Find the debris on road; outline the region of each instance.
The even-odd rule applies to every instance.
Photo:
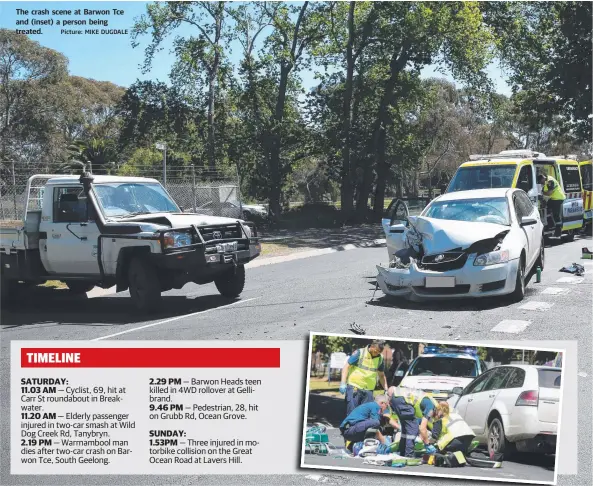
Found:
[[[582,250],[582,259],[593,259],[593,252],[586,247],[583,247]]]
[[[561,272],[573,274],[577,276],[583,276],[585,272],[585,267],[581,265],[576,263],[572,263],[570,266],[566,266],[561,268],[559,271]]]
[[[350,324],[350,330],[354,333],[360,335],[365,335],[366,333],[365,329],[364,329],[359,325],[354,322]]]

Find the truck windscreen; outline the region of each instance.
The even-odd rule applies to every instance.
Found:
[[[560,165],[560,169],[561,173],[564,190],[566,192],[581,192],[581,183],[579,169],[577,165]]]
[[[179,208],[171,199],[161,185],[157,183],[101,183],[93,186],[103,212],[106,217],[124,218],[130,216],[141,214],[148,214],[166,212],[180,212]]]
[[[450,184],[447,192],[453,192],[478,189],[495,188],[508,188],[512,187],[513,182],[517,166],[513,165],[498,165],[494,164],[486,166],[476,166],[460,167],[457,171]]]

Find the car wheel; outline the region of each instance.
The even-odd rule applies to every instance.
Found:
[[[238,297],[243,291],[245,283],[245,269],[244,265],[238,265],[237,267],[219,277],[214,280],[216,286],[221,295],[225,297],[234,298]]]
[[[511,299],[515,302],[519,302],[523,300],[525,293],[525,262],[523,257],[521,257],[517,273],[515,288],[511,295]]]
[[[545,258],[545,251],[544,238],[542,237],[540,250],[538,258],[534,266],[536,270],[539,267],[542,271],[544,270]]]
[[[65,281],[66,284],[70,292],[75,295],[80,295],[85,294],[93,289],[96,286],[92,283],[81,281]]]
[[[490,424],[488,431],[488,438],[487,442],[489,455],[498,454],[503,454],[503,458],[508,459],[514,452],[514,444],[510,443],[506,438],[503,424],[499,418],[494,418]]]
[[[157,273],[152,265],[144,259],[140,258],[134,258],[130,263],[128,270],[128,282],[130,295],[134,304],[139,311],[146,312],[154,310],[160,305],[161,299],[161,288]]]
[[[565,241],[570,242],[574,241],[575,237],[575,231],[573,230],[569,230],[565,236],[563,238]]]

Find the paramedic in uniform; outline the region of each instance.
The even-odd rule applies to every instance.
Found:
[[[412,398],[408,389],[397,387],[390,387],[388,391],[389,403],[392,412],[398,417],[401,430],[401,435],[399,443],[399,455],[406,457],[414,457],[414,445],[419,432],[419,426]]]
[[[345,394],[346,410],[347,417],[357,406],[373,401],[373,391],[375,390],[378,378],[384,391],[387,392],[387,387],[386,378],[384,372],[384,360],[382,354],[384,347],[384,341],[373,341],[370,345],[354,352],[348,359],[342,370],[342,375],[340,389],[340,393]]]
[[[433,417],[432,432],[433,440],[436,440],[436,447],[440,453],[456,452],[459,451],[466,455],[468,449],[475,437],[475,435],[470,427],[458,413],[450,411],[448,402],[440,402],[435,409]]]
[[[542,195],[548,197],[547,207],[552,216],[556,228],[556,232],[561,231],[562,221],[562,209],[563,203],[566,198],[564,191],[557,181],[553,177],[544,175],[543,173],[539,173],[537,177],[537,183],[542,185]]]
[[[383,421],[388,421],[393,427],[397,427],[397,423],[389,417],[388,402],[388,398],[384,395],[379,395],[373,401],[360,405],[350,412],[340,425],[339,428],[348,446],[364,440],[369,429],[376,429],[375,436],[381,444],[385,443],[385,439],[380,429]]]

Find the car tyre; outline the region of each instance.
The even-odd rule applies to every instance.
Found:
[[[96,284],[82,281],[65,281],[66,284],[70,292],[75,295],[80,295],[85,294],[90,291],[95,287]]]
[[[515,288],[511,296],[512,301],[519,302],[523,300],[525,293],[525,288],[526,284],[525,282],[526,278],[525,271],[525,261],[523,257],[521,257],[517,273]]]
[[[491,422],[488,429],[488,438],[487,442],[488,452],[491,457],[494,454],[503,454],[504,459],[509,459],[514,454],[515,450],[514,444],[507,440],[505,434],[504,427],[501,420],[496,416]]]
[[[575,237],[575,231],[573,230],[568,230],[567,234],[563,237],[564,241],[570,242],[574,241]]]
[[[237,265],[235,268],[219,277],[214,280],[216,286],[221,295],[225,297],[234,298],[238,297],[243,291],[245,283],[245,269],[244,265]]]
[[[536,261],[534,267],[536,271],[538,267],[543,271],[544,270],[545,258],[545,248],[544,239],[542,236],[540,251],[538,258]]]
[[[157,309],[161,302],[161,288],[157,273],[153,265],[145,259],[141,258],[133,258],[128,269],[128,282],[130,294],[135,307],[141,312],[148,312]]]

